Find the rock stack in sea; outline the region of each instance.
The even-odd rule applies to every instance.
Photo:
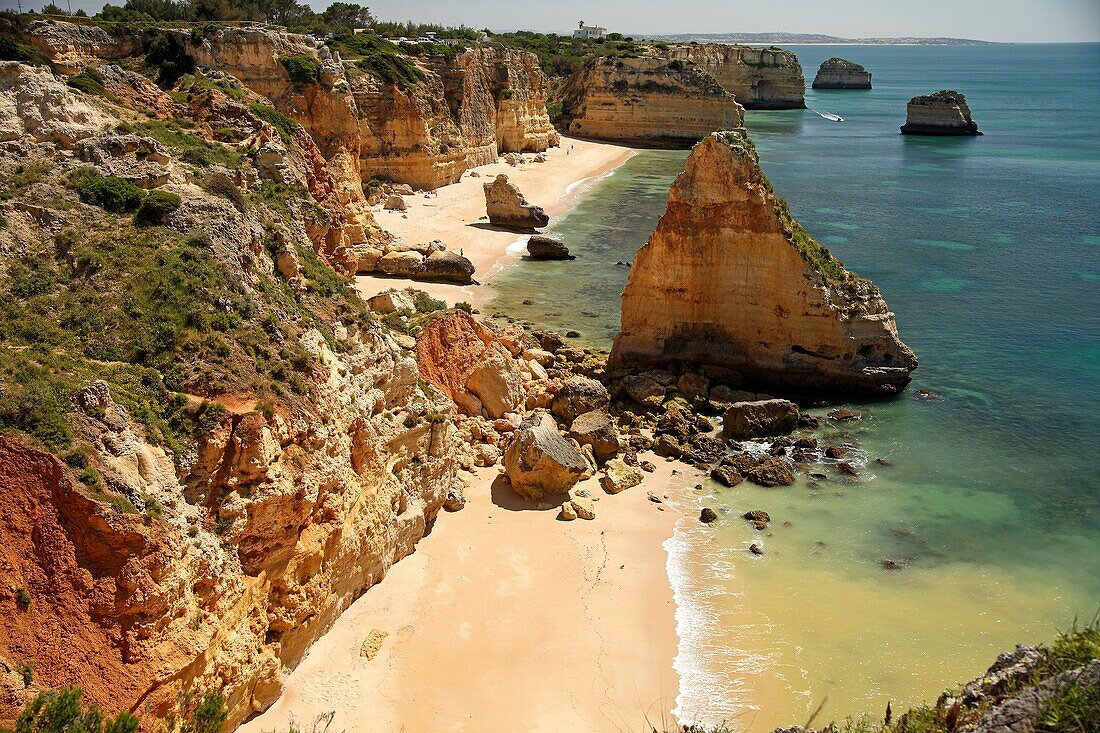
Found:
[[[872,89],[871,74],[862,65],[837,57],[833,57],[822,63],[812,84],[813,89]]]
[[[510,183],[507,175],[499,173],[493,181],[484,183],[483,188],[486,200],[487,214],[490,222],[493,226],[520,231],[527,231],[546,226],[549,222],[549,218],[541,207],[529,203],[515,184]]]
[[[597,58],[590,61],[569,79],[564,91],[562,118],[571,134],[593,139],[629,141],[650,145],[687,147],[711,132],[742,127],[744,110],[732,94],[721,86],[710,73],[685,61],[650,58]]]
[[[690,44],[674,46],[662,52],[666,57],[690,64],[695,68],[707,72],[746,109],[793,109],[804,108],[805,81],[801,65],[793,52],[775,47],[761,48],[735,44]]]
[[[918,360],[898,336],[894,316],[874,284],[850,272],[792,218],[785,202],[776,196],[761,170],[754,147],[741,133],[713,133],[696,146],[670,191],[667,208],[650,240],[637,254],[622,299],[621,330],[611,351],[610,366],[621,370],[677,365],[718,367],[738,372],[746,381],[798,393],[893,394],[908,383]]]
[[[982,135],[972,117],[964,95],[954,90],[943,90],[930,94],[912,98],[907,105],[907,121],[901,128],[902,134],[950,136],[971,135]]]

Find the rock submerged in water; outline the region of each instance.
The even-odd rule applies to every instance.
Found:
[[[532,235],[527,244],[528,255],[533,260],[574,260],[575,256],[571,255],[567,247],[559,241],[543,235]]]
[[[670,191],[668,205],[649,242],[637,253],[622,299],[621,330],[614,343],[609,362],[613,368],[648,368],[679,365],[733,369],[747,380],[804,394],[894,394],[907,384],[918,360],[898,337],[894,315],[873,283],[850,272],[792,218],[787,205],[772,192],[751,142],[737,131],[712,134],[696,145]]]
[[[516,185],[509,182],[508,175],[500,174],[492,182],[483,183],[488,218],[491,225],[523,232],[546,226],[549,222],[549,218],[541,207],[528,203]]]
[[[872,89],[871,74],[862,65],[837,57],[833,57],[822,63],[812,84],[813,89]]]
[[[982,135],[972,117],[964,95],[953,90],[943,90],[930,94],[912,98],[907,105],[907,121],[901,128],[901,134],[940,136]]]

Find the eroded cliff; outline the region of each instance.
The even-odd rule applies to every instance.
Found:
[[[739,128],[743,123],[743,109],[729,92],[724,89],[707,73],[682,62],[653,58],[597,58],[588,62],[583,69],[570,78],[564,91],[563,120],[570,134],[595,139],[629,141],[646,144],[689,145],[713,131]]]
[[[0,426],[19,435],[0,438],[0,482],[5,486],[0,534],[0,598],[5,622],[0,630],[0,670],[33,664],[33,678],[0,673],[0,721],[11,721],[24,702],[43,688],[79,684],[101,707],[164,718],[176,712],[177,694],[186,689],[225,689],[232,725],[274,701],[285,673],[344,608],[415,547],[445,503],[460,490],[453,402],[421,380],[411,345],[371,317],[348,283],[326,260],[347,244],[382,235],[365,209],[354,157],[338,144],[327,161],[312,136],[253,91],[222,72],[180,77],[171,95],[149,89],[147,78],[110,65],[88,68],[72,86],[43,67],[3,61],[0,74]]]
[[[672,47],[663,53],[669,58],[688,63],[708,73],[746,109],[785,109],[804,108],[805,82],[802,68],[795,53],[774,47],[760,48],[731,44],[699,44]]]
[[[762,173],[754,147],[741,133],[714,133],[696,145],[670,191],[667,208],[651,238],[636,256],[622,300],[621,330],[612,348],[612,367],[648,367],[669,364],[713,365],[738,371],[747,381],[800,393],[892,394],[905,385],[917,363],[913,352],[899,339],[894,317],[874,284],[849,272],[800,227]]]

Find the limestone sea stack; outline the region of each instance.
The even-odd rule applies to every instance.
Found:
[[[568,80],[563,96],[562,118],[570,134],[591,139],[610,140],[671,147],[688,147],[711,132],[742,127],[744,110],[732,94],[721,86],[709,73],[683,61],[649,57],[645,58],[594,58]]]
[[[871,74],[862,65],[837,57],[833,57],[822,63],[812,84],[812,89],[872,89]]]
[[[794,53],[777,47],[760,48],[733,44],[696,44],[671,47],[663,53],[666,57],[681,61],[708,73],[746,109],[794,109],[805,108],[805,81],[801,65]]]
[[[907,106],[907,120],[900,130],[904,134],[943,136],[982,135],[972,117],[964,95],[953,90],[942,90],[931,94],[912,98]]]
[[[507,174],[499,174],[493,181],[484,183],[483,188],[486,200],[487,214],[492,225],[518,231],[527,231],[546,226],[549,222],[549,218],[541,207],[528,203],[516,185],[509,182]]]
[[[670,191],[667,207],[648,243],[637,253],[622,299],[621,330],[614,343],[609,364],[620,370],[680,365],[707,366],[736,371],[746,381],[794,394],[894,394],[909,382],[918,359],[898,337],[894,316],[874,284],[850,272],[793,219],[785,202],[774,194],[750,141],[738,132],[715,132],[696,145]]]

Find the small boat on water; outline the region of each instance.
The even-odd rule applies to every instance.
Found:
[[[826,119],[837,122],[843,122],[844,120],[842,116],[831,113],[819,111],[820,110],[813,109],[813,111],[820,116]]]

